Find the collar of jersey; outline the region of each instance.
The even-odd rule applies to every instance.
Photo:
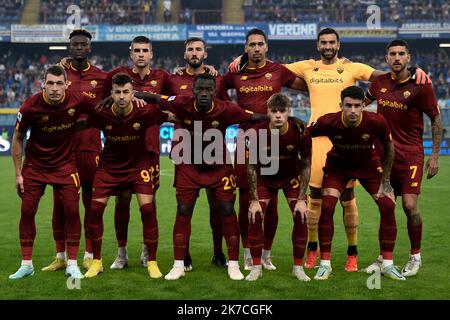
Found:
[[[266,66],[267,62],[268,61],[264,61],[264,64],[262,66],[258,67],[252,67],[254,68],[248,67],[247,66],[244,68],[251,70],[260,69]]]
[[[88,61],[88,65],[85,69],[81,70],[84,72],[89,70],[91,66],[89,62]],[[70,63],[70,68],[75,71],[80,71],[78,70],[73,67],[73,66],[71,62]]]
[[[212,101],[212,108],[211,106],[210,110],[207,111],[206,114],[210,113],[214,108],[215,106],[214,101]],[[196,106],[196,102],[194,99],[194,109],[198,112],[200,113],[197,108]]]
[[[282,132],[280,129],[280,134],[279,132],[280,136],[281,136],[287,133],[289,129],[289,122],[285,123],[287,124],[287,126],[285,130]],[[271,130],[273,129],[271,124],[269,122],[269,129]]]
[[[407,78],[403,80],[398,82],[399,83],[404,83],[410,80],[411,79],[411,75],[410,72]],[[390,73],[390,77],[393,81],[397,81],[392,77],[392,73]]]
[[[363,112],[361,112],[361,115],[355,127],[354,128],[358,127],[362,121],[363,116]],[[345,124],[343,112],[341,110],[341,120],[345,127],[348,128],[346,124]]]
[[[121,117],[124,117],[128,115],[132,112],[134,107],[132,101],[131,103],[131,107],[129,111]],[[113,109],[114,103],[111,107],[111,109],[112,113],[116,116],[117,116],[119,115],[115,113],[114,108]]]
[[[189,72],[187,66],[185,69],[186,74],[188,74],[190,76],[196,76],[194,75],[196,74],[192,73]],[[205,69],[202,70],[204,71],[199,74],[204,74],[205,73]]]
[[[133,67],[132,70],[133,73],[138,74],[140,73],[136,71],[135,72],[135,67]],[[151,74],[151,70],[149,67],[148,73],[147,71],[146,75],[150,75]]]
[[[42,94],[43,98],[46,103],[51,106],[55,106],[59,105],[64,102],[66,95],[65,91],[62,98],[62,99],[57,102],[52,102],[47,96],[44,90],[43,89]]]

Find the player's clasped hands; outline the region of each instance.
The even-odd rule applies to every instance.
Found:
[[[376,195],[375,196],[375,200],[377,200],[382,197],[384,196],[389,198],[390,199],[395,203],[395,197],[392,186],[391,187],[390,181],[386,180],[382,180],[380,184],[380,186]]]
[[[253,200],[255,201],[251,201],[248,212],[248,217],[249,221],[251,224],[255,224],[256,220],[256,214],[260,214],[261,218],[263,219],[264,217],[261,205],[258,200]]]

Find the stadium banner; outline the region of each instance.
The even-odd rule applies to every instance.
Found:
[[[437,38],[450,38],[450,22],[431,22],[429,23],[403,23],[399,30],[399,34],[402,38],[409,39]]]
[[[187,38],[194,37],[198,37],[202,38],[209,44],[244,44],[246,35],[248,31],[254,28],[258,28],[262,30],[268,35],[268,24],[262,24],[256,23],[258,24],[233,25],[235,24],[209,25],[188,25],[187,30]]]
[[[301,24],[269,24],[268,27],[269,32],[268,35],[268,40],[312,40],[316,39],[317,35],[317,23]]]
[[[382,24],[380,28],[370,28],[365,24],[321,24],[320,29],[328,27],[335,29],[339,34],[341,42],[387,42],[396,38],[398,31],[398,26],[394,24]]]
[[[28,25],[12,24],[11,27],[11,42],[22,43],[58,43],[69,42],[69,34],[74,28],[73,26],[64,24],[56,24]],[[98,41],[98,25],[90,25],[83,27],[91,33],[93,37],[91,41]]]
[[[0,42],[10,42],[11,40],[11,27],[8,25],[0,25]]]
[[[100,33],[99,36],[99,41],[120,42],[120,41],[129,42],[136,36],[146,36],[153,41],[182,41],[186,40],[186,32],[187,28],[185,24],[161,24],[159,25],[100,25],[99,28]]]

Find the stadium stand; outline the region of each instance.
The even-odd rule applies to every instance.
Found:
[[[6,25],[10,24],[19,23],[21,18],[22,11],[25,0],[3,0],[1,1],[0,10],[0,24],[6,24]]]

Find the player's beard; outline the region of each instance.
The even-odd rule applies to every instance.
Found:
[[[326,51],[331,53],[326,53],[325,54],[326,50],[321,50],[321,57],[325,60],[332,60],[336,57],[337,53],[337,50],[333,49],[329,50]]]
[[[186,59],[187,64],[193,68],[198,68],[203,65],[203,63],[204,59],[200,58],[197,58],[194,63],[193,59],[190,60]]]

